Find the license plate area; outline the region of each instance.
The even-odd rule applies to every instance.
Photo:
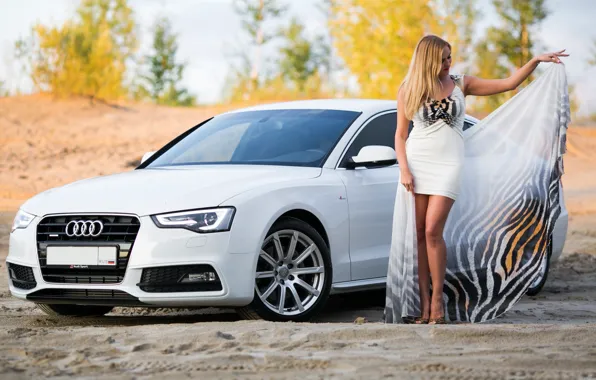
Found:
[[[48,246],[46,252],[46,265],[49,267],[87,268],[115,268],[117,265],[118,251],[118,247],[114,246]]]

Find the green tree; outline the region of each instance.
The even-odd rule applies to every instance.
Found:
[[[141,84],[139,84],[136,95],[137,99],[150,99],[157,104],[189,106],[195,104],[196,100],[194,96],[190,95],[187,89],[181,87],[180,82],[182,81],[185,68],[185,64],[176,63],[176,55],[178,50],[177,35],[173,33],[171,23],[167,18],[159,18],[156,22],[153,31],[153,37],[152,52],[145,57],[148,64],[147,74],[141,75]]]
[[[322,72],[320,75],[323,82],[323,86],[333,93],[337,96],[341,96],[345,95],[345,88],[339,84],[336,78],[343,73],[344,68],[336,58],[333,46],[333,36],[329,28],[325,28],[322,32],[323,34],[318,38],[322,45],[321,50],[323,50],[325,58]],[[333,16],[333,10],[334,0],[321,0],[321,2],[316,5],[323,18],[328,26]]]
[[[264,47],[273,39],[278,35],[265,30],[268,23],[281,15],[288,8],[277,0],[234,0],[233,5],[236,13],[241,19],[241,25],[249,40],[248,45],[253,52],[252,58],[248,58],[250,55],[243,49],[240,55],[244,64],[250,64],[250,86],[249,90],[253,91],[259,88],[263,80],[263,74],[265,71],[263,68],[262,56]],[[245,66],[235,72],[238,73],[245,73]],[[246,80],[246,78],[238,78],[241,80]]]
[[[395,98],[400,84],[407,73],[415,46],[422,36],[431,33],[441,36],[451,42],[456,63],[460,56],[459,51],[465,48],[466,30],[472,31],[474,8],[471,0],[434,0],[413,2],[404,0],[335,0],[330,2],[332,16],[329,22],[335,50],[345,66],[357,79],[361,97]]]
[[[294,17],[288,26],[282,30],[281,34],[284,39],[283,43],[279,50],[279,69],[281,77],[288,82],[292,88],[302,93],[309,79],[316,75],[319,75],[320,71],[329,65],[329,48],[322,36],[317,36],[311,41],[305,35],[305,27]]]
[[[474,63],[474,68],[470,74],[483,78],[506,78],[509,74],[509,70],[502,62],[501,55],[489,37],[475,44],[474,51],[475,58]],[[473,102],[473,109],[477,112],[487,114],[498,107],[511,97],[511,93],[504,93],[490,96],[474,97]]]
[[[229,101],[234,102],[244,100],[248,100],[253,92],[253,82],[250,77],[251,71],[251,61],[246,52],[240,52],[235,54],[235,60],[240,62],[231,66],[224,84],[223,93],[223,97]]]
[[[475,69],[473,74],[484,78],[502,78],[508,76],[511,71],[524,65],[531,59],[536,42],[531,30],[540,24],[548,15],[544,0],[493,0],[493,5],[500,20],[500,25],[488,28],[484,39],[479,42],[475,49],[476,54]],[[515,94],[508,92],[480,99],[475,99],[475,110],[489,113]],[[526,84],[533,80],[533,76],[529,76],[525,83]]]
[[[548,11],[545,6],[545,0],[493,0],[493,4],[502,22],[502,26],[498,28],[492,27],[489,31],[489,37],[495,45],[500,53],[504,56],[512,67],[519,68],[528,62],[532,56],[532,51],[535,45],[535,40],[532,35],[532,28],[540,24],[548,16]]]
[[[449,0],[444,3],[443,8],[447,10],[446,19],[450,20],[445,24],[450,30],[449,34],[453,36],[454,42],[456,44],[455,51],[457,55],[453,60],[462,66],[461,70],[466,71],[472,64],[472,58],[475,54],[474,43],[473,44],[476,22],[482,15],[474,0]]]
[[[39,90],[47,91],[59,96],[81,95],[94,99],[112,100],[120,98],[127,93],[124,83],[127,64],[137,47],[133,12],[125,0],[83,0],[76,12],[76,16],[59,27],[47,27],[38,23],[32,29],[32,38],[22,39],[16,42],[17,57],[27,59],[32,81]]]

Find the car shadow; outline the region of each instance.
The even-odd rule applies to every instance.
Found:
[[[31,326],[40,327],[103,326],[134,326],[164,324],[187,324],[217,322],[235,322],[243,319],[232,309],[204,308],[173,308],[169,309],[161,308],[157,309],[145,308],[116,308],[114,311],[103,317],[67,317],[55,318],[47,316],[32,316]],[[384,291],[371,291],[334,295],[330,297],[326,306],[310,323],[352,323],[357,317],[363,317],[369,322],[381,322],[383,314],[383,308],[385,300],[385,295]]]
[[[352,323],[358,318],[365,318],[367,322],[382,322],[386,295],[385,290],[364,291],[344,294],[338,294],[331,296],[326,306],[319,315],[311,320],[311,322],[326,323]]]

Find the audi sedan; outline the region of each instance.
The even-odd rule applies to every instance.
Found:
[[[399,175],[393,145],[396,123],[396,109],[394,101],[348,99],[287,102],[242,109],[217,115],[193,127],[157,151],[145,154],[139,167],[128,172],[82,180],[38,194],[22,205],[12,227],[7,263],[10,289],[13,296],[36,303],[47,314],[75,316],[104,315],[116,306],[177,307],[235,307],[244,318],[306,321],[322,309],[330,294],[385,287],[395,196]],[[550,255],[545,256],[544,269],[533,288],[542,288],[550,260],[556,260],[562,251],[567,227],[567,213],[564,207],[555,229]],[[466,128],[472,127],[478,120],[466,116]]]

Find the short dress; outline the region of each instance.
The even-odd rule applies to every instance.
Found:
[[[556,245],[556,224],[567,219],[560,218],[564,209],[564,199],[560,190],[567,129],[570,118],[568,86],[565,65],[553,64],[543,74],[469,130],[463,133],[464,112],[463,76],[452,76],[457,86],[447,99],[426,103],[413,118],[415,125],[407,142],[407,156],[414,180],[414,192],[444,195],[457,200],[450,210],[443,234],[446,251],[446,265],[443,295],[446,320],[463,322],[482,322],[495,319],[512,308],[540,276],[545,261]],[[418,239],[416,224],[416,204],[414,195],[398,182],[396,192],[386,288],[385,323],[403,323],[421,315]]]
[[[408,165],[414,180],[414,194],[441,195],[455,200],[459,192],[461,173],[464,157],[464,147],[463,130],[465,115],[465,97],[463,91],[463,75],[451,75],[451,79],[455,82],[454,90],[449,96],[441,100],[430,100],[422,105],[412,119],[413,123],[413,128],[406,142],[406,152]]]

